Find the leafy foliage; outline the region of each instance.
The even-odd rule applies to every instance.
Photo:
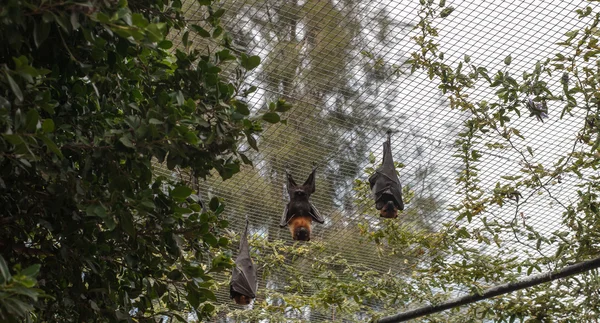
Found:
[[[39,264],[32,265],[26,269],[20,270],[20,266],[17,266],[17,273],[12,275],[3,257],[0,254],[0,317],[3,322],[19,322],[28,318],[29,313],[33,310],[32,302],[36,301],[41,297],[46,296],[42,290],[34,287],[37,283],[35,278],[38,273],[40,268]]]
[[[251,117],[245,97],[255,89],[242,88],[244,71],[256,68],[261,59],[239,54],[228,47],[229,38],[220,25],[221,11],[209,9],[200,26],[192,26],[191,32],[225,45],[207,56],[188,48],[189,31],[181,13],[181,2],[145,1],[25,1],[9,0],[0,9],[0,60],[3,64],[0,79],[0,201],[3,211],[0,220],[0,247],[8,266],[28,268],[10,278],[2,260],[2,317],[34,317],[41,321],[79,322],[96,320],[119,321],[130,317],[147,318],[167,316],[186,321],[179,313],[192,313],[199,318],[206,318],[213,312],[214,282],[210,274],[229,268],[232,263],[228,255],[220,250],[230,244],[222,235],[228,223],[220,217],[225,205],[214,196],[206,212],[189,199],[194,193],[184,177],[160,176],[152,162],[163,163],[174,172],[184,170],[193,177],[207,178],[214,168],[224,180],[239,172],[241,162],[252,163],[240,150],[240,140],[246,138],[253,148],[254,136],[262,130],[261,121],[279,122],[278,113],[290,108],[288,104],[278,101],[276,111]],[[164,37],[172,30],[180,30],[185,48],[171,53],[172,42]],[[238,72],[234,78],[224,78],[222,66],[236,64]],[[32,278],[39,267],[39,286],[49,297],[40,299]]]

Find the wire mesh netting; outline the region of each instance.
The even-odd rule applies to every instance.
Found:
[[[261,56],[263,64],[247,78],[247,84],[257,86],[257,91],[248,99],[255,110],[263,109],[272,100],[283,97],[296,107],[285,116],[289,124],[269,125],[259,142],[260,152],[253,155],[254,168],[245,168],[230,180],[222,181],[212,178],[200,182],[202,196],[221,196],[226,204],[225,216],[230,220],[232,231],[243,232],[244,218],[248,216],[255,246],[261,239],[271,242],[279,241],[285,246],[296,246],[287,229],[277,226],[286,202],[284,170],[288,167],[298,182],[303,182],[313,165],[317,164],[317,191],[311,199],[327,220],[323,225],[315,224],[310,244],[323,247],[313,254],[324,260],[328,256],[340,255],[350,264],[381,273],[400,273],[427,259],[405,250],[399,251],[366,243],[361,246],[360,232],[366,228],[377,228],[382,224],[372,203],[358,203],[354,179],[367,179],[366,168],[380,163],[385,132],[391,128],[394,159],[404,165],[399,171],[402,185],[410,188],[415,195],[397,220],[409,229],[437,231],[446,223],[454,223],[457,214],[447,208],[461,203],[456,180],[462,168],[454,142],[470,114],[450,109],[447,99],[424,72],[411,73],[403,64],[418,47],[412,39],[414,26],[419,22],[419,1],[339,1],[317,0],[291,1],[230,1],[219,3],[225,11],[222,20],[238,46],[249,54]],[[474,65],[487,67],[491,71],[506,69],[518,77],[562,49],[556,45],[567,31],[582,27],[575,10],[592,4],[584,1],[447,1],[455,10],[449,18],[437,21],[440,47],[448,64],[455,65],[467,54]],[[479,166],[480,187],[490,193],[501,176],[519,175],[524,165],[523,151],[532,146],[535,154],[527,159],[531,164],[552,163],[572,150],[582,116],[576,115],[560,118],[561,102],[549,106],[548,118],[542,122],[525,116],[512,121],[525,137],[515,149],[498,151],[487,149]],[[563,210],[559,204],[576,198],[575,185],[586,179],[566,175],[543,192],[533,189],[521,191],[521,200],[488,210],[485,220],[532,227],[544,236],[560,229]],[[534,243],[506,233],[498,237],[503,243],[503,250],[483,241],[469,246],[489,255],[530,257],[555,251],[553,246],[537,249]],[[277,303],[276,292],[284,293],[295,279],[282,269],[276,281],[278,268],[269,268],[269,274],[260,279],[258,299]],[[330,321],[335,319],[335,310],[310,310],[308,306],[291,308],[285,319]],[[227,312],[244,309],[231,304],[228,286],[224,284],[217,294],[221,304],[219,320],[227,320]],[[469,92],[471,101],[493,100],[495,89],[487,87]],[[199,21],[206,13],[195,2],[189,1],[185,14],[189,21]],[[307,257],[298,270],[305,277],[314,271],[314,258]],[[201,38],[189,38],[200,51],[208,51],[214,45]],[[320,292],[312,286],[293,292],[300,296]],[[459,224],[475,228],[483,226],[483,219],[479,218],[468,224],[463,220]],[[509,67],[503,62],[509,54],[513,60]],[[457,284],[456,294],[469,292]],[[174,44],[180,41],[181,35],[173,34]],[[490,135],[487,142],[493,142],[495,135]],[[164,175],[174,175],[164,168]],[[265,269],[265,264],[258,263],[258,268]],[[354,319],[364,319],[358,312]]]

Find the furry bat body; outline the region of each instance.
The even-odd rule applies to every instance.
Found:
[[[317,209],[309,200],[311,194],[315,192],[316,188],[315,183],[315,177],[316,167],[312,172],[304,184],[299,187],[294,181],[292,175],[286,171],[287,181],[287,188],[290,199],[284,210],[280,223],[280,227],[288,226],[290,230],[293,240],[310,241],[311,225],[313,220],[322,224],[324,220]]]

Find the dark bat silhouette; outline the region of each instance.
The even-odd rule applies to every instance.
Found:
[[[235,300],[236,304],[245,305],[249,304],[251,300],[256,297],[257,285],[257,279],[256,268],[250,256],[249,246],[247,238],[249,221],[246,218],[246,228],[240,239],[239,253],[235,261],[235,268],[234,266],[230,286],[230,298]]]
[[[280,223],[280,227],[288,226],[290,230],[293,240],[309,241],[310,237],[312,220],[322,224],[324,220],[317,209],[309,200],[311,194],[315,192],[316,188],[315,183],[315,178],[316,166],[304,184],[300,187],[295,183],[291,174],[286,171],[287,181],[287,188],[290,199],[284,210]]]
[[[401,185],[394,166],[391,149],[391,132],[388,131],[388,136],[387,140],[383,145],[383,160],[382,165],[378,168],[374,174],[369,177],[369,181],[376,205],[376,209],[380,211],[380,216],[387,218],[396,218],[398,215],[398,210],[403,210],[404,208],[402,197]]]

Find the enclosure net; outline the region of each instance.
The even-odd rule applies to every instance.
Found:
[[[230,220],[232,232],[241,233],[248,215],[254,246],[261,240],[295,246],[287,229],[277,226],[286,202],[284,170],[288,166],[299,183],[307,177],[313,164],[317,163],[317,191],[311,199],[326,219],[325,225],[314,224],[313,240],[296,245],[323,245],[322,249],[311,249],[320,259],[339,254],[349,263],[382,273],[401,273],[415,262],[427,262],[407,250],[369,249],[372,243],[360,248],[360,228],[377,228],[382,224],[372,203],[356,203],[355,179],[366,180],[370,152],[380,164],[386,129],[393,129],[392,146],[395,161],[406,165],[399,170],[402,184],[416,193],[397,221],[415,230],[440,230],[444,223],[455,223],[456,213],[448,211],[448,206],[459,204],[461,199],[455,179],[463,167],[453,143],[469,115],[450,108],[446,98],[437,87],[438,83],[419,71],[411,74],[403,64],[418,47],[412,39],[414,26],[419,20],[419,1],[340,1],[314,0],[276,1],[229,0],[218,3],[225,11],[222,20],[238,45],[248,54],[261,56],[263,64],[249,75],[247,83],[258,88],[248,100],[255,111],[281,96],[296,107],[284,116],[289,124],[268,125],[263,138],[258,138],[260,152],[253,155],[254,168],[244,170],[226,182],[211,178],[200,182],[202,197],[215,195],[223,198],[226,205],[225,217]],[[592,5],[587,1],[447,1],[455,10],[448,18],[435,21],[445,62],[455,67],[468,54],[472,63],[492,71],[506,69],[517,77],[560,50],[556,43],[562,40],[566,32],[581,27],[575,9]],[[521,153],[529,146],[536,149],[529,162],[551,163],[571,151],[581,118],[573,115],[559,120],[563,102],[549,106],[548,118],[542,122],[525,116],[513,121],[526,139],[518,141],[519,148],[498,152],[488,149],[479,166],[480,186],[490,193],[502,175],[519,175],[524,162]],[[487,212],[487,219],[534,226],[538,232],[549,235],[560,227],[562,208],[556,203],[574,198],[574,186],[582,179],[566,176],[542,194],[534,190],[520,192],[524,198]],[[263,276],[259,283],[258,301],[278,302],[274,292],[288,292],[290,276],[271,282]],[[336,309],[316,311],[304,308],[290,308],[286,320],[331,321]],[[499,238],[524,258],[536,252],[535,243],[517,239],[516,235],[505,234]],[[225,283],[217,294],[222,307],[216,320],[227,321],[228,312],[244,309],[231,304],[228,287]],[[207,13],[192,0],[186,2],[186,19],[199,22]],[[469,93],[474,102],[493,99],[493,88]],[[471,247],[490,254],[503,254],[491,244],[473,242]],[[307,256],[299,267],[302,275],[311,276],[315,259]],[[199,50],[205,52],[214,45],[203,39],[189,36]],[[476,227],[484,225],[480,217],[469,223],[462,219],[457,225]],[[320,292],[309,287],[293,291],[300,296]],[[172,34],[175,45],[181,40],[181,34]],[[513,62],[507,68],[504,61],[509,54]],[[276,276],[277,268],[269,268],[270,276]],[[540,252],[554,254],[550,247]],[[457,294],[468,292],[457,286]],[[164,175],[174,175],[163,167]],[[269,266],[259,263],[261,270]]]

